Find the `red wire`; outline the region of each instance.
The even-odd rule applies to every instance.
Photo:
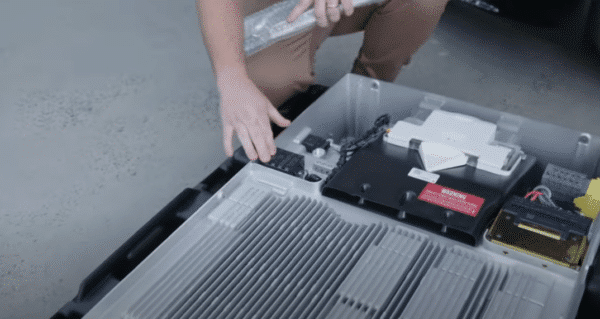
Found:
[[[533,201],[535,201],[539,196],[543,195],[543,193],[538,191],[531,191],[525,195],[525,198],[527,198],[531,196],[530,200]]]

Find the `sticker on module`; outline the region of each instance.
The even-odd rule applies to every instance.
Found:
[[[440,176],[440,175],[422,170],[415,167],[413,167],[408,174],[410,177],[424,181],[430,183],[436,183]]]
[[[417,199],[442,207],[474,217],[476,217],[484,202],[484,198],[461,192],[450,188],[435,184],[429,183],[422,191]]]

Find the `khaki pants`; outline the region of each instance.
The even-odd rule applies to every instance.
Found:
[[[314,66],[314,59],[317,49],[328,37],[364,31],[364,38],[362,46],[350,72],[390,82],[394,81],[402,66],[409,62],[410,58],[432,33],[449,0],[388,0],[383,3],[355,9],[353,14],[349,17],[342,16],[340,21],[326,28],[315,27],[310,31],[287,40],[281,41],[248,58],[246,62],[248,74],[255,83],[277,108],[283,102],[296,93],[305,91],[315,81]],[[274,2],[254,0],[249,2],[246,12],[253,12],[263,9]]]

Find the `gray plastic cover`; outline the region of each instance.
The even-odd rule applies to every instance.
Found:
[[[533,319],[568,318],[576,287],[578,272],[565,268],[561,274],[516,260],[480,247],[467,246],[327,198],[320,197],[317,185],[251,162],[87,314],[84,318],[238,318],[529,318]]]
[[[472,247],[321,195],[318,183],[312,183],[251,162],[238,173],[94,307],[85,318],[299,318],[574,318],[584,291],[586,278],[600,242],[600,223],[594,222],[589,233],[590,248],[580,270],[562,267],[523,253],[512,251],[483,239],[481,246]],[[276,140],[278,147],[300,154],[305,151],[298,138],[308,131],[337,141],[343,137],[362,135],[380,114],[389,113],[393,121],[405,119],[426,105],[454,112],[459,112],[501,125],[508,141],[518,141],[524,152],[536,156],[542,164],[549,162],[596,176],[597,161],[600,157],[600,141],[596,136],[481,107],[460,101],[355,75],[347,75],[300,115]]]

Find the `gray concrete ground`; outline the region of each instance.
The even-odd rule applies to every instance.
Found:
[[[182,189],[196,184],[225,158],[221,147],[218,102],[209,61],[199,33],[193,1],[117,0],[89,1],[63,0],[59,1],[9,0],[0,3],[0,318],[48,318],[75,295],[80,281]],[[557,45],[540,39],[521,25],[475,13],[464,12],[451,7],[436,32],[397,79],[397,83],[600,135],[598,102],[600,97],[597,55],[567,54]],[[349,70],[363,35],[356,34],[328,40],[317,55],[317,69],[319,83],[332,85]]]

